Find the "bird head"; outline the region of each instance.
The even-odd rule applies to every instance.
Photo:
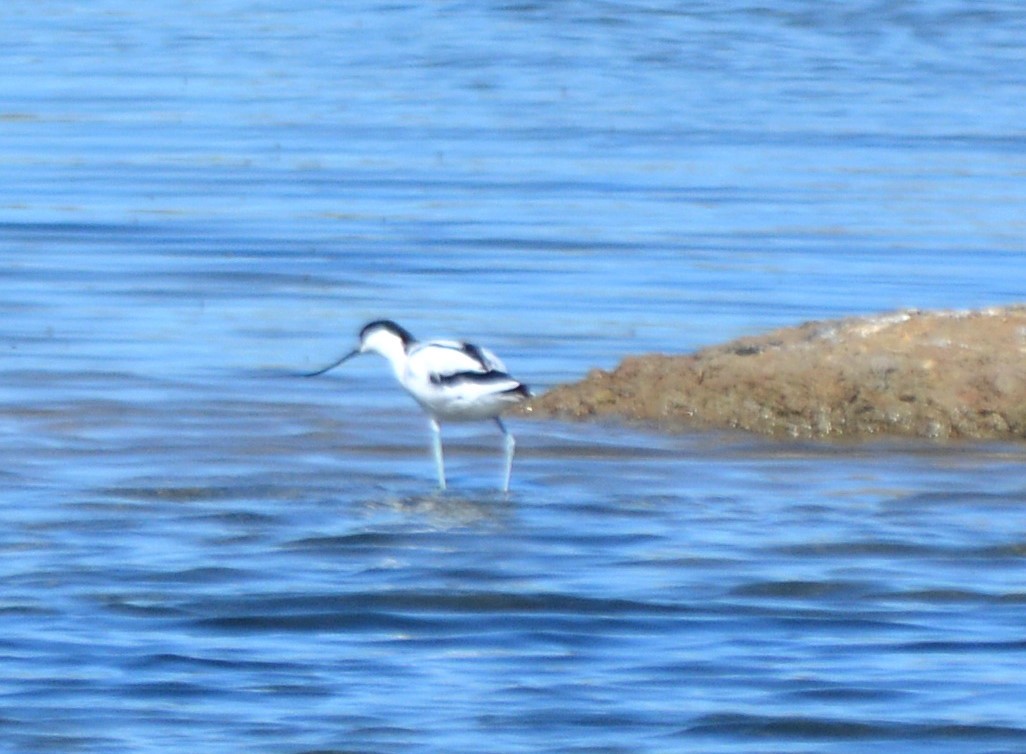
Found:
[[[390,320],[377,320],[364,325],[359,334],[359,344],[354,353],[364,353],[373,352],[386,356],[399,350],[404,352],[415,340],[411,333],[396,323]]]
[[[311,377],[320,375],[342,364],[354,356],[366,353],[377,353],[394,362],[399,357],[404,355],[407,347],[416,341],[407,330],[391,320],[375,320],[364,325],[359,334],[359,342],[357,347],[326,367],[306,375]]]

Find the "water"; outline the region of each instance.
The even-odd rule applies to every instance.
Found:
[[[538,390],[644,350],[681,351],[799,321],[905,307],[972,307],[1023,301],[1026,10],[1003,2],[545,3],[9,2],[0,9],[0,407],[0,749],[5,751],[714,752],[1010,752],[1023,750],[1026,477],[1020,444],[796,444],[715,432],[665,436],[643,428],[510,420],[519,442],[511,497],[498,495],[502,442],[488,425],[447,428],[450,493],[436,494],[424,420],[371,357],[315,381],[295,377],[348,350],[362,321],[389,315],[420,335],[477,337]]]

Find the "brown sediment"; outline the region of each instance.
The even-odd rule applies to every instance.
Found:
[[[659,423],[664,426],[738,428],[760,433],[798,437],[913,436],[935,438],[1026,438],[1026,304],[972,311],[902,311],[874,316],[815,322],[736,340],[687,355],[647,355],[627,357],[613,371],[593,370],[580,382],[558,386],[535,399],[524,410],[532,415],[572,418],[613,417]]]

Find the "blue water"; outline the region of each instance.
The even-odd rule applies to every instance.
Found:
[[[502,441],[490,425],[446,428],[451,491],[435,493],[425,421],[378,360],[362,359],[315,381],[296,377],[348,351],[362,322],[388,315],[420,335],[480,339],[537,391],[645,351],[679,352],[800,321],[908,307],[979,307],[1026,300],[1026,9],[1008,2],[420,2],[8,2],[0,10],[0,751],[21,752],[878,752],[1021,752],[1026,746],[1026,471],[1021,444],[799,444],[721,433],[658,434],[644,428],[510,419],[519,443],[511,496],[498,495]]]

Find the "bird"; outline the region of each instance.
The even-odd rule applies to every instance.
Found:
[[[388,361],[398,382],[428,414],[432,438],[432,448],[440,490],[446,489],[441,430],[441,421],[472,421],[492,419],[504,436],[505,458],[502,492],[509,492],[515,446],[515,439],[500,418],[499,414],[532,396],[529,387],[509,374],[503,362],[490,350],[463,341],[445,340],[417,341],[410,332],[392,320],[380,319],[366,323],[360,331],[357,347],[327,366],[304,376],[313,377],[326,373],[360,354],[376,353]]]

